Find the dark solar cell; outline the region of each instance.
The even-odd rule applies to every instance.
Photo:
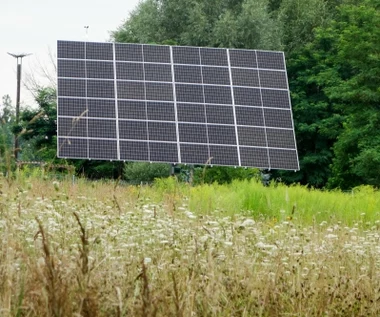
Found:
[[[294,133],[292,130],[288,130],[278,129],[267,128],[266,131],[267,133],[268,147],[282,148],[286,148],[295,149],[296,147],[294,137]]]
[[[226,146],[210,145],[210,155],[211,159],[210,164],[221,165],[238,166],[239,164],[237,147],[235,146]]]
[[[142,161],[149,161],[149,155],[148,142],[123,141],[120,141],[120,158],[121,160]]]
[[[116,62],[116,63],[116,75],[117,79],[126,80],[144,80],[144,65],[141,63],[118,62]]]
[[[178,121],[181,122],[192,122],[196,123],[198,122],[202,123],[206,122],[205,108],[204,104],[187,104],[177,103],[177,107]]]
[[[287,82],[286,73],[282,71],[277,71],[259,70],[259,74],[261,87],[266,88],[283,89],[287,89],[288,87]]]
[[[258,68],[270,69],[274,69],[285,70],[284,59],[283,53],[281,52],[258,51],[257,51],[257,54]]]
[[[162,162],[177,163],[178,161],[178,151],[177,144],[175,143],[152,142],[151,142],[149,142],[150,158],[151,161],[156,162]]]
[[[122,81],[118,81],[117,83],[117,87],[118,99],[128,99],[141,100],[145,100],[145,91],[144,82],[136,82]]]
[[[95,138],[111,138],[115,139],[116,137],[116,120],[110,120],[92,119],[88,119],[88,137]]]
[[[115,98],[115,92],[114,81],[96,80],[88,80],[87,83],[87,97],[104,98]]]
[[[228,68],[220,67],[202,67],[202,71],[203,81],[204,84],[227,85],[230,85],[230,77],[229,70]]]
[[[290,104],[288,91],[282,90],[278,90],[262,89],[261,91],[263,103],[263,107],[282,108],[290,109]]]
[[[264,126],[263,108],[253,107],[242,107],[236,106],[235,108],[236,116],[236,120],[238,125],[255,126]]]
[[[163,122],[148,122],[148,130],[149,140],[160,141],[169,141],[176,142],[177,140],[176,129],[176,125],[175,123]]]
[[[146,95],[146,100],[167,101],[172,101],[174,100],[173,91],[173,85],[171,82],[170,84],[166,83],[157,83],[147,82],[145,83]]]
[[[258,71],[254,69],[233,68],[232,68],[231,70],[232,76],[232,81],[234,86],[239,86],[256,87],[260,87],[260,83],[258,73]]]
[[[175,85],[176,94],[176,98],[177,102],[204,103],[204,99],[203,86],[201,85],[179,84]]]
[[[282,169],[297,170],[299,169],[297,153],[296,150],[271,149],[269,149],[269,154],[270,158],[271,168],[276,169]]]
[[[230,63],[231,67],[236,67],[253,68],[257,68],[256,55],[256,51],[252,50],[242,50],[230,49],[229,51],[230,59]]]
[[[184,144],[180,143],[180,148],[182,160],[182,163],[202,164],[206,164],[209,159],[209,150],[207,145],[199,144]]]
[[[148,120],[167,121],[175,121],[175,116],[174,103],[158,102],[147,102],[147,116]]]
[[[107,118],[115,118],[115,100],[90,99],[87,102],[88,110],[87,115],[88,117]]]
[[[205,102],[207,103],[222,104],[231,105],[232,103],[232,96],[231,87],[219,86],[204,86],[204,90]]]
[[[57,66],[58,72],[58,77],[77,78],[85,78],[86,76],[85,61],[83,60],[58,60]]]
[[[107,62],[99,61],[86,61],[86,70],[87,78],[109,79],[114,79],[114,63],[111,61]]]
[[[234,126],[214,125],[208,125],[207,128],[208,129],[208,133],[209,143],[214,144],[236,144],[236,137],[235,128]]]
[[[89,145],[89,157],[93,159],[106,160],[116,160],[118,159],[117,152],[117,141],[115,140],[104,140],[100,139],[98,140],[92,139],[88,139]]]
[[[173,50],[173,63],[176,64],[189,64],[200,65],[200,55],[199,48],[195,47],[175,47],[174,45]]]
[[[88,140],[86,139],[81,139],[73,138],[67,137],[69,138],[58,138],[58,153],[59,157],[61,157],[66,158],[64,157],[73,158],[88,158]]]
[[[101,43],[85,42],[85,55],[86,59],[104,60],[108,60],[112,61],[114,59],[113,56],[113,44],[111,43]]]
[[[142,49],[142,45],[140,44],[121,44],[115,43],[115,56],[117,61],[131,61],[142,62],[143,60]]]
[[[147,119],[146,110],[146,102],[144,101],[140,101],[134,100],[130,101],[124,100],[119,100],[118,103],[118,115],[119,119],[128,119],[145,120]]]
[[[207,134],[207,126],[204,124],[194,124],[180,123],[178,124],[179,134],[179,142],[198,143],[208,143]]]
[[[174,68],[175,82],[182,83],[196,83],[201,84],[202,82],[202,71],[200,66],[177,65],[174,65]]]
[[[58,100],[58,116],[73,116],[71,117],[87,116],[86,108],[87,109],[86,103],[87,103],[86,99],[82,99],[66,98],[59,97]]]
[[[144,64],[145,78],[146,81],[170,82],[172,82],[172,76],[171,65],[163,64]]]
[[[241,165],[244,166],[255,166],[261,168],[270,168],[269,162],[268,159],[268,151],[266,148],[250,147],[240,147]]]
[[[87,119],[85,118],[74,118],[76,117],[69,118],[65,117],[61,117],[59,118],[58,119],[58,128],[59,126],[58,136],[77,137],[86,137],[88,136],[87,131]]]
[[[200,48],[201,62],[202,65],[208,65],[223,66],[228,67],[228,64],[227,53],[226,49],[208,48]]]
[[[62,58],[79,59],[85,59],[85,42],[64,41],[58,41],[57,44],[57,57],[58,59]]]
[[[233,89],[234,93],[235,105],[242,105],[251,106],[262,107],[261,94],[260,89],[254,88],[253,88],[234,87]]]
[[[119,120],[119,137],[120,139],[133,140],[148,140],[148,135],[147,122],[141,121],[135,121]]]
[[[210,105],[206,105],[206,109],[207,123],[212,123],[227,124],[234,125],[234,118],[233,107],[231,106]]]
[[[241,127],[239,125],[238,130],[239,145],[248,146],[258,146],[265,147],[267,146],[265,128],[247,127],[249,126]]]
[[[143,45],[143,58],[144,62],[161,63],[171,63],[170,51],[170,47],[169,46],[149,45]]]

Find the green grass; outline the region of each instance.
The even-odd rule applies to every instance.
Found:
[[[380,193],[369,186],[364,186],[356,188],[350,192],[332,191],[324,191],[312,189],[300,185],[286,186],[282,184],[274,183],[265,188],[258,180],[244,181],[236,181],[229,185],[207,184],[194,187],[184,184],[176,183],[174,179],[157,180],[153,188],[158,193],[158,197],[175,194],[180,195],[189,199],[188,204],[190,210],[198,214],[212,214],[216,211],[230,216],[237,213],[241,213],[257,218],[284,220],[289,219],[304,224],[327,222],[340,222],[350,225],[356,223],[371,224],[380,219]]]
[[[378,192],[368,187],[361,187],[349,193],[316,191],[299,186],[287,187],[277,183],[265,188],[257,181],[235,182],[229,185],[206,184],[194,187],[178,182],[173,178],[158,180],[151,186],[125,186],[115,182],[106,181],[90,182],[79,178],[76,182],[50,180],[44,175],[35,174],[30,178],[19,172],[16,178],[8,182],[2,180],[0,200],[0,316],[244,316],[380,316],[380,268]]]

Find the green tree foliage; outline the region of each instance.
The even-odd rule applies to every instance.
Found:
[[[328,185],[335,187],[349,188],[361,184],[368,184],[380,186],[379,164],[380,160],[380,138],[379,134],[380,124],[380,28],[380,3],[376,0],[366,0],[357,5],[342,5],[339,10],[339,14],[334,22],[327,28],[319,31],[319,38],[329,38],[336,54],[328,55],[325,60],[332,62],[335,66],[320,74],[321,81],[327,84],[325,90],[329,98],[338,104],[341,109],[347,116],[343,130],[334,146],[335,159],[332,167],[333,175]]]
[[[67,160],[75,166],[76,172],[79,175],[86,177],[90,179],[116,179],[123,176],[123,169],[124,163],[119,161],[111,162],[107,161],[91,160]]]
[[[216,23],[213,32],[212,46],[243,48],[277,50],[282,49],[281,40],[281,28],[275,19],[272,19],[268,11],[268,0],[246,0],[242,2],[239,10],[226,10]]]
[[[113,39],[118,42],[159,43],[170,43],[174,44],[219,47],[255,48],[270,49],[280,49],[279,25],[273,20],[267,10],[268,0],[214,0],[210,1],[202,0],[147,0],[141,2],[125,23],[112,33]]]
[[[298,182],[302,184],[307,184],[314,187],[324,187],[331,175],[331,170],[330,166],[334,155],[332,147],[342,130],[342,123],[344,119],[344,112],[335,105],[326,94],[324,90],[325,86],[320,78],[320,74],[334,67],[334,63],[327,60],[327,56],[333,55],[337,53],[331,46],[331,39],[317,37],[312,42],[307,44],[304,48],[298,50],[288,58],[288,63],[289,83],[293,106],[293,114],[297,140],[297,144],[300,161],[300,172],[290,172],[278,171],[274,172],[275,177],[280,177],[288,183]]]
[[[147,0],[145,1],[141,1],[135,10],[131,14],[128,20],[114,32],[112,32],[112,36],[116,42],[143,43],[157,42],[160,43],[165,40],[161,24],[159,8],[158,4],[156,0]]]
[[[134,183],[141,183],[152,182],[154,179],[159,178],[166,177],[170,176],[171,168],[170,164],[159,163],[137,162],[131,162],[125,164],[124,171],[124,180]]]
[[[2,103],[0,112],[1,134],[1,152],[3,155],[4,148],[11,148],[13,145],[13,139],[12,126],[14,125],[15,119],[15,111],[12,105],[12,103],[11,99],[9,95],[6,95],[2,97]]]
[[[220,184],[226,184],[230,183],[234,180],[244,180],[251,179],[255,177],[259,177],[260,173],[257,169],[251,168],[231,167],[227,167],[215,166],[211,167],[205,166],[207,167],[198,167],[194,169],[193,184],[212,183],[216,182]]]
[[[6,170],[10,166],[13,155],[14,140],[14,136],[12,132],[12,128],[14,124],[15,120],[15,112],[9,95],[3,96],[2,101],[0,112],[0,166],[2,170]]]
[[[318,27],[323,26],[328,23],[329,19],[333,13],[333,10],[329,10],[326,0],[309,0],[305,1],[293,0],[283,0],[281,3],[277,13],[277,17],[282,26],[282,34],[283,36],[282,41],[286,49],[287,53],[290,53],[297,49],[302,48],[304,45],[313,40],[314,33],[314,29]]]
[[[323,186],[328,182],[329,187],[349,188],[362,184],[380,185],[377,166],[380,159],[378,131],[379,125],[378,109],[379,105],[379,34],[378,30],[379,20],[379,4],[374,1],[344,1],[346,3],[329,10],[332,19],[321,27],[317,28],[312,41],[294,51],[288,60],[289,80],[292,94],[294,118],[296,127],[298,148],[300,156],[301,172],[295,173],[277,172],[288,182],[297,181],[318,187]],[[329,1],[329,5],[338,4],[343,1]]]

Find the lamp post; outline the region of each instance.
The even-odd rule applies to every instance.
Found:
[[[30,53],[28,54],[24,53],[20,54],[8,53],[9,55],[17,59],[17,85],[16,106],[16,125],[18,126],[19,122],[20,108],[20,100],[21,80],[22,60],[22,58],[31,55]],[[16,133],[15,135],[14,148],[14,153],[15,159],[17,162],[18,156],[18,137]]]

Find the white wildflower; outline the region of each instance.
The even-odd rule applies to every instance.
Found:
[[[246,227],[250,227],[255,225],[255,221],[252,219],[246,219],[242,222],[241,226]]]

